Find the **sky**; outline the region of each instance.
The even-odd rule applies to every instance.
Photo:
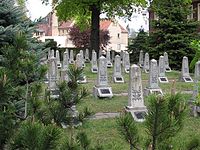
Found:
[[[42,0],[27,0],[26,4],[28,11],[27,13],[28,15],[31,19],[32,20],[38,19],[40,17],[45,17],[51,10],[51,5],[48,5],[42,4]],[[145,16],[141,14],[133,14],[131,21],[129,21],[119,20],[119,22],[125,29],[128,24],[130,29],[131,27],[131,31],[132,30],[138,31],[141,27],[142,26],[147,32],[148,28],[148,14],[146,11],[142,11],[146,14]]]

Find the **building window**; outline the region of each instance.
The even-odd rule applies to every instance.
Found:
[[[197,6],[198,9],[197,14],[197,18],[199,22],[200,20],[200,4],[199,2]]]
[[[117,44],[117,50],[121,50],[121,44]]]
[[[120,33],[117,34],[118,40],[120,37]]]
[[[193,5],[191,5],[190,7],[191,15],[190,13],[187,17],[188,20],[192,20],[193,18]]]

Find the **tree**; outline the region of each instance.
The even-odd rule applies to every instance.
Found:
[[[76,0],[73,1],[69,0],[54,0],[53,3],[54,3],[57,14],[61,21],[62,20],[67,20],[71,19],[76,21],[79,26],[84,27],[88,22],[90,23],[91,21],[91,29],[90,54],[92,53],[91,49],[94,49],[97,53],[98,55],[99,51],[99,44],[100,40],[99,36],[100,16],[101,13],[106,13],[109,18],[111,18],[117,16],[130,18],[132,14],[135,10],[133,6],[134,5],[141,5],[145,6],[146,2],[145,0],[110,0],[82,0],[84,1]],[[44,2],[48,2],[50,0],[41,0]]]
[[[167,97],[156,97],[155,95],[151,95],[149,98],[148,115],[144,118],[146,119],[145,123],[149,137],[151,142],[150,143],[152,146],[152,150],[161,149],[169,149],[170,147],[170,138],[174,136],[182,129],[184,116],[185,116],[185,105],[181,95],[179,93],[175,95],[171,95]]]
[[[81,48],[89,48],[90,46],[91,30],[89,29],[87,29],[83,31],[81,31],[79,27],[75,26],[71,27],[69,33],[70,37],[70,41],[71,39],[73,43],[76,47]],[[109,44],[110,37],[109,32],[108,30],[100,30],[100,48],[103,49]]]
[[[139,141],[139,137],[138,132],[135,121],[133,119],[131,114],[129,113],[124,113],[126,114],[121,114],[119,118],[117,120],[118,128],[120,132],[128,143],[130,144],[130,150],[134,150],[132,149],[134,148],[138,150],[140,149],[137,147],[137,145]]]
[[[138,63],[139,59],[139,54],[142,49],[144,53],[148,51],[148,34],[143,30],[145,29],[140,29],[138,34],[136,38],[132,40],[132,43],[128,46],[128,50],[130,53],[130,61],[136,63]]]
[[[183,56],[187,56],[190,62],[194,55],[194,51],[190,46],[190,44],[191,40],[196,38],[197,36],[197,22],[196,22],[192,20],[188,20],[187,17],[191,12],[190,13],[191,0],[154,0],[151,4],[151,8],[158,17],[160,19],[152,21],[152,26],[153,30],[150,34],[150,45],[149,52],[151,57],[157,59],[158,59],[161,54],[162,56],[164,52],[168,52],[170,63],[172,68],[176,69],[180,69],[181,68],[182,58]]]

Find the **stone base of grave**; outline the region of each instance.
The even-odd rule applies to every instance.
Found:
[[[124,78],[121,76],[117,77],[113,77],[113,82],[116,83],[124,83]]]
[[[48,90],[50,93],[50,98],[58,98],[59,96],[59,90],[57,89],[48,89]]]
[[[129,70],[129,68],[125,68],[125,73],[129,73],[130,68]]]
[[[109,68],[113,67],[112,63],[110,62],[108,62],[107,65],[108,69]]]
[[[93,94],[96,98],[100,97],[98,98],[107,98],[105,97],[112,98],[113,97],[112,88],[107,86],[108,87],[103,87],[93,86]]]
[[[62,68],[62,64],[61,63],[57,63],[57,68],[60,69]]]
[[[139,122],[143,122],[145,119],[145,115],[147,114],[147,110],[146,106],[142,107],[137,107],[133,108],[135,107],[126,106],[125,109],[125,111],[130,112],[135,121]]]
[[[90,59],[85,59],[85,62],[88,63],[90,62]]]
[[[98,71],[98,67],[95,67],[91,68],[92,73],[97,73]]]
[[[86,63],[82,64],[82,68],[85,68],[85,64]]]
[[[84,75],[82,79],[77,81],[78,83],[82,84],[87,83],[86,75],[85,77]]]
[[[144,91],[144,96],[147,96],[151,94],[162,95],[163,95],[163,93],[161,89],[159,88],[155,89],[145,88]]]
[[[171,68],[169,67],[167,68],[165,68],[166,73],[167,72],[171,72]]]
[[[149,70],[147,69],[144,70],[145,73],[149,73]]]
[[[74,64],[75,63],[74,60],[70,60],[69,63],[70,64]]]
[[[180,81],[188,83],[189,82],[194,82],[193,79],[189,76],[187,77],[181,77]]]
[[[169,83],[168,78],[166,77],[158,77],[160,83]]]

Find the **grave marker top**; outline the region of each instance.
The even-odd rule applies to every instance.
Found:
[[[188,59],[185,55],[182,60],[182,71],[181,71],[182,73],[182,77],[189,77],[189,75],[190,77],[189,72]]]
[[[144,70],[149,71],[149,54],[147,53],[145,53],[144,66]]]
[[[198,82],[200,79],[200,61],[198,61],[197,63],[196,61],[195,68],[195,72],[194,77],[196,82]]]
[[[157,61],[154,59],[152,59],[150,63],[149,79],[149,88],[152,89],[159,89],[158,82],[158,72]]]
[[[128,100],[129,98],[128,103],[128,107],[131,108],[145,107],[144,104],[142,89],[142,88],[141,71],[139,66],[138,66],[134,64],[133,64],[130,69],[129,80],[129,87]]]
[[[82,68],[82,61],[81,54],[79,52],[76,56],[76,65],[78,68]]]
[[[107,71],[107,59],[103,56],[102,55],[99,59],[99,67],[97,77],[97,86],[108,86],[108,82]]]
[[[66,50],[63,54],[63,69],[67,69],[69,64],[69,59],[68,50]]]
[[[139,59],[139,63],[140,67],[142,67],[144,63],[143,53],[142,49],[140,52]]]
[[[165,67],[164,56],[160,56],[159,59],[159,77],[165,77]]]
[[[167,68],[171,68],[169,66],[168,53],[166,52],[164,52],[164,61],[166,70]]]
[[[114,67],[114,75],[112,76],[119,77],[120,76],[121,78],[121,65],[120,61],[121,63],[121,59],[119,55],[117,55],[115,56]]]

